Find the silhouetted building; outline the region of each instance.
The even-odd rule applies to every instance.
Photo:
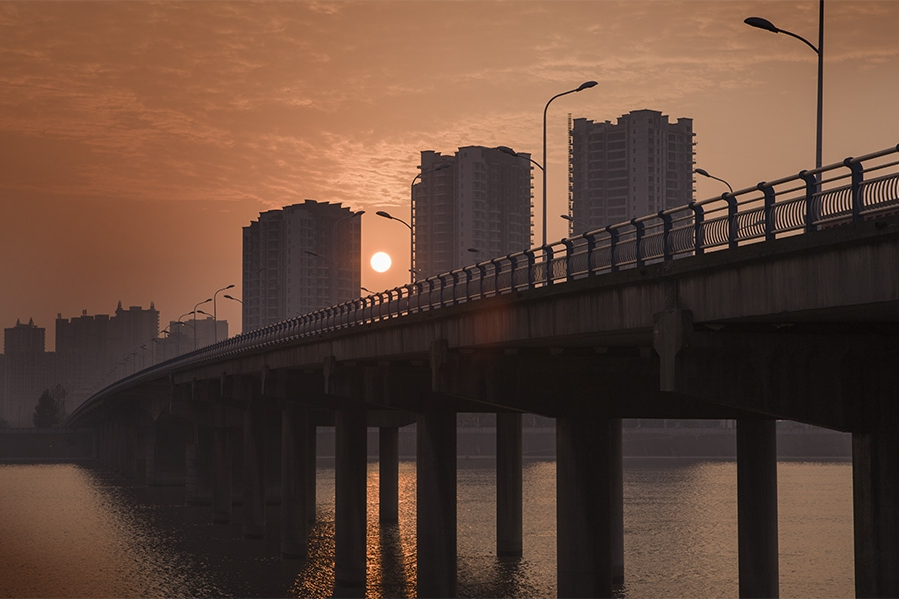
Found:
[[[243,330],[248,331],[276,322],[359,297],[361,282],[361,218],[340,204],[307,200],[303,203],[260,213],[259,218],[243,228]]]
[[[433,151],[422,151],[420,168],[422,173],[420,180],[412,189],[413,208],[412,223],[414,230],[414,260],[417,278],[424,278],[456,269],[477,262],[527,249],[531,244],[532,199],[530,154],[511,155],[494,148],[468,146],[459,148],[453,156],[445,156]]]
[[[570,146],[569,215],[574,219],[569,228],[572,235],[594,230],[673,207],[687,204],[693,200],[694,135],[691,118],[679,118],[676,123],[669,123],[667,116],[655,110],[636,110],[618,118],[618,123],[595,122],[582,118],[575,119],[570,129]]]
[[[0,416],[12,426],[31,426],[33,410],[42,392],[53,385],[54,370],[53,355],[45,351],[45,328],[36,326],[31,318],[26,325],[17,320],[15,327],[4,329],[3,386],[0,390]]]
[[[88,315],[85,309],[79,317],[67,319],[58,314],[56,322],[56,351],[57,373],[55,382],[63,385],[68,392],[69,406],[73,408],[78,405],[92,393],[97,385],[111,382],[125,375],[150,366],[155,362],[155,341],[159,333],[159,314],[152,301],[147,310],[139,306],[132,306],[125,310],[120,301],[112,318],[108,314]]]

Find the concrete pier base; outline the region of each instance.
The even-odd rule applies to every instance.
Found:
[[[215,427],[213,431],[212,472],[212,524],[227,524],[231,522],[232,512],[232,453],[231,430],[224,427]]]
[[[852,440],[854,535],[855,543],[855,573],[856,597],[899,597],[899,569],[896,564],[896,558],[899,554],[899,478],[896,474],[899,469],[899,439],[894,429],[853,433]]]
[[[739,419],[737,423],[737,481],[738,505],[739,592],[740,597],[779,597],[777,508],[776,420]]]
[[[307,471],[308,449],[307,436],[309,429],[307,412],[297,407],[289,405],[282,410],[281,427],[281,508],[281,557],[288,559],[304,559],[307,555],[308,538],[307,515]]]
[[[612,597],[612,572],[611,445],[610,419],[581,416],[557,417],[557,576],[559,597]]]
[[[198,425],[194,425],[194,429],[185,445],[185,493],[186,503],[192,505],[211,505],[212,463],[212,433],[210,427]]]
[[[265,477],[266,462],[265,441],[265,413],[260,401],[258,399],[251,402],[245,413],[244,419],[243,436],[244,440],[243,447],[244,466],[243,481],[243,534],[244,538],[264,538],[266,520],[265,513],[265,498],[266,494]]]
[[[398,495],[399,479],[399,432],[398,427],[379,427],[379,521],[386,523],[396,523],[398,519],[398,509],[399,499]]]
[[[623,452],[622,419],[610,419],[609,423],[610,431],[610,459],[611,509],[612,575],[612,585],[623,585],[625,576],[624,549],[624,506],[623,483]]]
[[[497,555],[504,556],[521,557],[523,549],[522,461],[522,419],[520,413],[497,413],[496,435],[496,491]]]
[[[315,522],[317,517],[317,498],[316,494],[317,480],[317,428],[315,424],[310,422],[308,426],[308,431],[306,437],[307,446],[306,451],[307,460],[306,465],[306,514],[307,522],[311,524]]]
[[[335,490],[335,586],[347,591],[359,589],[364,596],[366,580],[367,472],[367,437],[365,411],[360,409],[345,408],[337,411],[335,416],[336,438]]]
[[[418,593],[419,597],[454,597],[456,589],[457,536],[456,443],[456,416],[455,412],[432,409],[418,415],[417,422],[417,547]]]

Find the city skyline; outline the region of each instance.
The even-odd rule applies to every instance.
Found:
[[[166,323],[226,285],[240,284],[242,227],[260,212],[312,199],[363,210],[363,286],[377,291],[407,282],[408,240],[374,212],[385,209],[405,220],[409,214],[409,188],[422,150],[449,152],[466,145],[510,146],[540,161],[541,111],[549,97],[594,79],[598,86],[553,102],[548,119],[549,241],[565,236],[568,224],[557,216],[567,209],[567,115],[601,121],[644,108],[693,119],[697,142],[696,165],[740,188],[814,166],[815,55],[800,42],[745,26],[742,19],[757,15],[813,40],[817,30],[817,2],[655,2],[457,2],[449,12],[444,3],[15,3],[0,3],[0,212],[0,277],[7,292],[0,295],[0,320],[5,328],[30,319],[48,329],[47,350],[55,349],[51,325],[56,314],[98,313],[115,300],[128,305],[156,302]],[[899,139],[891,104],[899,88],[899,44],[894,35],[899,7],[891,2],[826,2],[823,164],[895,145]],[[394,267],[382,276],[367,268],[368,258],[381,249],[393,255]],[[697,200],[722,193],[722,184],[703,178],[696,180]],[[240,303],[219,301],[219,317],[239,323]],[[535,204],[541,203],[539,172],[534,172]]]

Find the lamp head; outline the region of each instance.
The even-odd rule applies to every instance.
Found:
[[[495,149],[503,153],[518,157],[517,156],[519,155],[511,148],[506,146],[497,146]]]
[[[578,92],[581,91],[585,89],[591,88],[597,85],[597,81],[588,81],[583,83],[574,91]]]
[[[705,177],[711,177],[709,173],[705,170],[701,168],[696,168],[695,170],[694,168],[694,173],[698,174]]]
[[[393,219],[392,215],[385,211],[377,211],[376,214],[378,216],[389,219]]]
[[[751,26],[775,33],[779,33],[780,31],[775,25],[766,19],[759,17],[751,17],[744,19],[744,23]]]
[[[561,217],[561,218],[567,221],[573,221],[573,218],[569,215],[563,214],[559,216]]]

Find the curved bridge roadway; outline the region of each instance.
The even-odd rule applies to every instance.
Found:
[[[740,596],[778,596],[775,419],[789,419],[852,433],[857,594],[864,596],[899,596],[899,571],[892,567],[899,555],[899,403],[894,401],[899,384],[899,216],[899,146],[628,222],[540,248],[504,257],[265,327],[156,365],[108,385],[74,411],[68,424],[95,427],[99,459],[149,481],[185,480],[189,501],[212,503],[213,522],[230,521],[235,471],[242,479],[244,535],[252,538],[264,532],[266,493],[280,495],[283,556],[305,556],[308,517],[314,513],[315,425],[335,425],[337,434],[336,583],[340,588],[365,589],[366,427],[380,428],[380,518],[397,518],[397,429],[416,422],[418,591],[421,596],[453,596],[456,564],[455,424],[457,411],[497,412],[497,553],[521,555],[521,413],[534,413],[556,418],[558,587],[560,596],[611,596],[612,584],[622,578],[621,418],[733,418],[737,420]]]

